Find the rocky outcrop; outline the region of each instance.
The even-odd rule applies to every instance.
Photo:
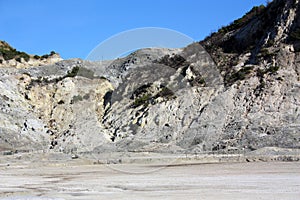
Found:
[[[101,126],[100,122],[104,113],[104,97],[106,93],[112,89],[111,84],[103,77],[94,77],[92,72],[84,68],[80,60],[66,61],[52,65],[42,67],[18,70],[17,69],[7,68],[2,70],[1,87],[2,91],[6,91],[1,96],[3,104],[1,117],[3,118],[1,126],[2,134],[2,143],[7,143],[5,145],[19,149],[20,147],[28,148],[29,145],[24,145],[19,142],[21,136],[32,142],[30,143],[31,149],[54,149],[71,152],[79,148],[88,148],[90,146],[96,146],[106,141],[105,137],[101,132]]]
[[[300,79],[298,38],[299,5],[298,1],[275,0],[266,7],[256,7],[240,19],[199,43],[195,43],[181,49],[145,49],[139,50],[124,58],[102,62],[92,62],[75,59],[42,66],[23,69],[4,67],[0,69],[1,108],[0,115],[0,145],[2,149],[13,149],[22,150],[41,149],[50,151],[75,152],[144,152],[193,153],[213,151],[223,153],[251,151],[267,147],[300,149]]]

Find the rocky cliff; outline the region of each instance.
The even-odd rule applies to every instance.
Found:
[[[251,151],[265,147],[300,148],[300,50],[299,45],[300,33],[299,0],[276,0],[266,6],[255,7],[244,16],[198,43],[194,43],[182,49],[141,49],[124,58],[103,62],[91,62],[78,59],[66,60],[47,65],[23,68],[5,67],[0,68],[0,150],[35,150],[60,151],[68,153],[75,152],[167,152],[171,153],[216,151],[221,152]]]

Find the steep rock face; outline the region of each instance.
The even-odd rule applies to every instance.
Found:
[[[227,138],[235,139],[242,138],[238,141],[244,146],[254,148],[259,148],[263,146],[280,146],[299,147],[299,61],[299,53],[297,50],[298,41],[296,38],[299,19],[299,2],[292,0],[285,1],[279,0],[275,0],[266,7],[256,7],[242,18],[237,20],[228,27],[224,27],[220,31],[201,42],[209,52],[216,63],[224,78],[228,91],[234,91],[233,88],[237,89],[232,100],[236,107],[232,113],[234,115],[229,123],[225,124],[222,139],[220,143],[225,143]],[[238,138],[235,133],[240,133]]]
[[[49,137],[46,133],[42,121],[36,118],[35,114],[31,110],[29,106],[21,93],[18,92],[18,81],[17,76],[14,70],[5,70],[5,72],[1,74],[1,79],[0,83],[1,93],[0,97],[1,101],[0,119],[0,143],[2,149],[33,150],[37,148],[43,149],[44,145],[48,145],[48,139]]]
[[[210,57],[200,45],[195,43],[183,49],[176,54],[164,56],[145,66],[131,69],[119,87],[114,90],[111,101],[111,107],[105,115],[103,123],[109,131],[111,140],[116,146],[119,151],[123,150],[136,151],[183,151],[187,148],[196,143],[195,138],[198,134],[207,135],[203,132],[191,128],[192,124],[200,117],[205,108],[223,88],[222,77]]]
[[[139,50],[126,57],[111,61],[99,62],[82,61],[77,59],[59,62],[55,64],[25,69],[6,67],[0,69],[1,108],[0,119],[0,145],[2,149],[34,150],[38,149],[68,152],[103,152],[122,151],[171,152],[175,153],[190,152],[206,152],[210,151],[229,152],[249,151],[266,147],[300,148],[300,108],[299,17],[299,2],[291,0],[276,0],[267,6],[256,7],[244,16],[199,43],[195,43],[181,49],[157,49],[153,48]]]
[[[106,141],[105,137],[101,132],[101,126],[100,121],[104,114],[104,97],[107,92],[112,90],[112,86],[106,79],[99,77],[92,77],[93,73],[82,67],[82,63],[78,60],[72,61],[64,61],[55,65],[19,70],[8,68],[2,71],[4,77],[1,77],[2,91],[11,93],[1,95],[3,100],[7,105],[2,105],[2,113],[0,116],[4,118],[1,125],[2,135],[3,140],[7,140],[6,148],[23,148],[28,149],[29,145],[24,145],[19,141],[28,140],[32,149],[54,149],[69,152],[74,151],[78,148],[89,150],[90,146],[96,146]]]

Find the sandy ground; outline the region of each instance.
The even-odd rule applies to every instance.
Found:
[[[43,199],[87,200],[110,199],[209,199],[266,199],[295,200],[300,198],[300,162],[255,162],[253,163],[232,163],[175,165],[166,167],[157,165],[117,164],[119,165],[77,165],[65,166],[61,165],[43,166],[26,165],[0,166],[0,199],[18,200]]]

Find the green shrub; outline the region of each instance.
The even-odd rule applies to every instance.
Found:
[[[21,59],[22,58],[19,57],[15,58],[16,61],[21,63]]]
[[[85,94],[83,97],[84,100],[87,100],[91,97],[90,96],[89,94]]]
[[[136,99],[135,100],[133,103],[132,107],[135,108],[140,106],[143,105],[146,107],[149,105],[149,101],[151,97],[149,94],[144,94],[143,96]]]
[[[19,55],[20,57],[24,58],[25,61],[28,62],[30,58],[30,56],[24,52],[20,52]]]
[[[266,69],[266,73],[273,74],[274,74],[279,70],[279,66],[272,66]]]
[[[134,91],[130,98],[130,99],[134,100],[130,107],[132,108],[136,108],[142,105],[144,106],[144,108],[148,106],[149,104],[153,105],[159,102],[166,101],[176,98],[176,97],[173,91],[167,87],[163,85],[161,85],[158,87],[155,88],[159,90],[157,92],[153,92],[153,91],[151,88],[152,84],[146,84],[144,85],[143,85]],[[158,98],[162,98],[158,101],[157,100]]]
[[[168,88],[167,87],[163,87],[163,89],[156,95],[159,97],[168,97],[166,98],[173,97],[174,96],[174,92]]]
[[[17,50],[10,47],[0,47],[0,55],[2,55],[5,61],[6,60],[17,59],[17,57],[20,62],[21,62],[20,58],[24,58],[25,61],[29,61],[30,57],[29,55],[24,52],[17,51]]]
[[[201,77],[198,81],[198,83],[202,85],[205,84],[206,84],[205,79]]]
[[[5,61],[6,60],[10,60],[14,58],[16,54],[15,49],[9,49],[1,47],[0,48],[0,55],[2,55]]]
[[[49,57],[54,55],[55,54],[57,53],[55,51],[51,51],[50,54],[46,54],[39,57],[39,58],[44,59],[48,59]]]
[[[71,103],[75,103],[81,101],[83,101],[83,97],[80,95],[77,95],[73,96],[73,97],[71,101]]]
[[[50,55],[46,54],[42,56],[41,55],[41,59],[48,59],[50,57],[48,56]]]
[[[40,56],[36,55],[34,55],[34,59],[38,59],[37,60],[41,58]]]
[[[74,67],[71,71],[68,71],[68,74],[64,77],[73,77],[77,76],[80,68],[78,66]]]

